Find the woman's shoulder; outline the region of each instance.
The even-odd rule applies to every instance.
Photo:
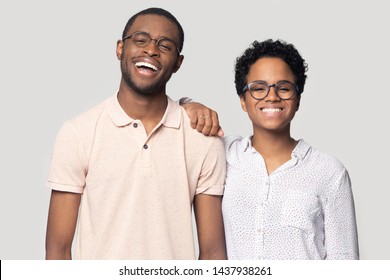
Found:
[[[309,163],[313,166],[317,166],[319,168],[323,170],[327,170],[332,172],[342,172],[346,171],[346,169],[342,162],[333,154],[321,151],[305,142],[305,141],[301,139],[300,142],[303,145],[305,145],[310,148],[308,148],[307,159],[306,159],[308,163]]]
[[[234,151],[238,149],[243,150],[247,148],[248,144],[250,141],[249,137],[244,137],[237,135],[231,135],[223,138],[223,141],[225,146],[225,150],[228,151]]]
[[[234,135],[230,136],[224,137],[224,143],[226,155],[227,162],[231,164],[232,164],[245,158],[245,152],[249,149],[251,149],[251,136],[245,137]]]

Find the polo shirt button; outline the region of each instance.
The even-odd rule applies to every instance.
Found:
[[[146,143],[143,147],[144,149],[148,149],[148,145]]]
[[[134,128],[137,128],[138,126],[137,122],[136,124],[135,122],[133,125]]]

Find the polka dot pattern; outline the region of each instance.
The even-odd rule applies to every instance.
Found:
[[[268,175],[264,160],[261,156],[251,145],[251,137],[226,137],[225,146],[227,158],[227,176],[223,201],[223,211],[228,255],[228,259],[272,259],[277,260],[300,259],[359,259],[356,222],[353,199],[349,175],[342,163],[332,156],[319,152],[301,139],[293,151],[290,160]]]

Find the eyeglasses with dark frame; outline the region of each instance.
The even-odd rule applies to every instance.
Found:
[[[257,100],[261,100],[265,99],[268,95],[270,91],[271,87],[274,87],[276,95],[283,100],[287,100],[293,97],[297,93],[299,92],[298,86],[292,82],[283,80],[271,85],[264,81],[258,80],[260,81],[255,81],[246,85],[243,89],[244,94],[248,89],[250,94],[253,98]]]
[[[152,39],[149,34],[145,32],[137,31],[130,35],[123,38],[122,37],[122,42],[126,40],[127,39],[132,39],[133,43],[137,46],[142,47],[147,47],[150,43],[151,41],[155,41],[155,43],[158,48],[161,52],[168,53],[172,53],[176,50],[180,55],[180,52],[176,45],[176,43],[172,40],[168,38],[162,37],[158,39]]]

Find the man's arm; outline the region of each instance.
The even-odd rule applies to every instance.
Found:
[[[53,190],[51,194],[46,237],[46,259],[72,259],[71,252],[72,243],[76,227],[81,197],[81,194],[75,193],[57,191]]]
[[[191,123],[191,127],[201,133],[207,136],[213,136],[217,135],[217,136],[221,137],[225,134],[219,124],[219,121],[217,112],[198,102],[193,102],[190,98],[188,102],[184,102],[180,101],[179,103],[186,111],[190,119]],[[184,100],[185,98],[180,99]]]
[[[197,194],[194,199],[194,207],[199,243],[199,259],[201,260],[210,259],[223,260],[227,259],[224,230],[221,207],[222,201],[222,196],[202,194]]]

